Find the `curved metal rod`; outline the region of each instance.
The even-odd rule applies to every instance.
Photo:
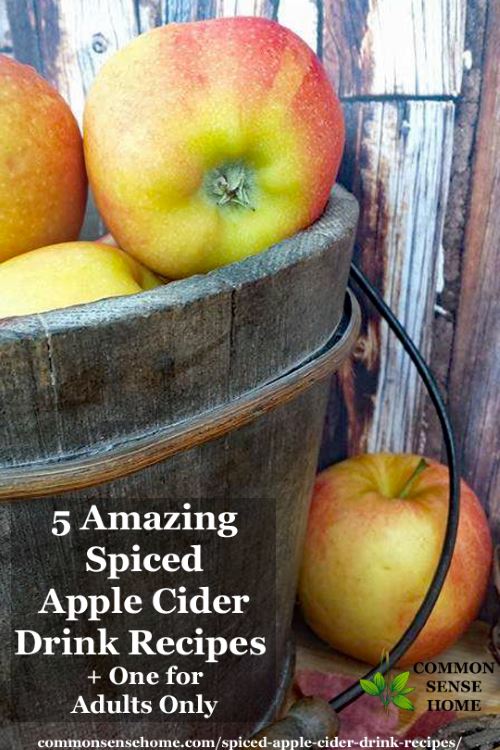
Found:
[[[452,427],[437,384],[425,361],[404,328],[376,290],[356,266],[351,263],[351,278],[366,295],[397,337],[410,357],[425,385],[439,418],[446,448],[449,472],[449,505],[446,529],[441,554],[434,576],[424,599],[411,624],[389,653],[388,657],[380,667],[374,667],[363,678],[370,679],[379,671],[385,673],[391,669],[410,647],[429,618],[443,586],[451,561],[455,544],[459,518],[460,494],[460,475]],[[336,713],[341,711],[362,695],[363,691],[358,680],[327,703],[317,698],[304,699],[294,704],[284,718],[264,728],[255,737],[260,739],[277,740],[307,738],[313,742],[337,735]]]
[[[176,454],[215,439],[252,422],[260,416],[293,399],[313,385],[329,376],[348,355],[358,335],[360,326],[360,309],[355,297],[347,292],[344,317],[324,346],[289,371],[231,401],[182,421],[111,447],[97,447],[92,453],[43,464],[37,463],[0,470],[0,501],[54,496],[66,491],[86,488],[119,479],[164,460]]]
[[[452,426],[438,386],[429,368],[419,351],[402,325],[377,291],[359,269],[352,263],[351,268],[351,277],[365,294],[399,340],[415,366],[427,390],[439,418],[446,450],[449,473],[449,505],[446,529],[440,558],[431,583],[425,597],[412,622],[400,639],[391,650],[384,664],[371,670],[363,678],[371,679],[378,670],[384,674],[392,668],[410,647],[427,621],[437,601],[446,577],[451,561],[455,545],[459,519],[460,497],[460,473]],[[330,705],[338,712],[342,710],[364,693],[358,681],[330,701]]]

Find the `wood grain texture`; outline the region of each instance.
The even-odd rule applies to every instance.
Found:
[[[361,215],[358,231],[359,254],[356,260],[378,288],[424,354],[428,356],[439,270],[440,247],[453,141],[453,104],[448,102],[411,101],[407,102],[359,102],[346,104],[347,146],[341,178],[361,200]],[[355,453],[366,451],[419,451],[422,438],[423,390],[417,374],[399,344],[388,332],[372,309],[365,307],[363,331],[350,364],[343,367],[339,375],[345,402],[348,430],[346,441],[337,443],[337,450]]]
[[[17,58],[32,64],[55,82],[79,114],[88,84],[108,54],[137,33],[166,22],[179,22],[220,15],[261,14],[278,19],[301,35],[323,58],[345,104],[348,127],[348,145],[342,179],[355,188],[363,206],[363,262],[429,354],[429,338],[433,338],[432,364],[443,387],[448,389],[457,421],[466,466],[497,526],[499,504],[494,456],[484,447],[480,462],[473,457],[486,442],[483,429],[491,424],[484,411],[495,406],[484,370],[469,377],[474,384],[466,412],[461,411],[461,369],[466,364],[468,344],[479,346],[481,331],[471,331],[476,310],[485,310],[489,320],[497,292],[494,286],[495,274],[480,284],[468,280],[474,265],[473,250],[462,251],[469,213],[476,234],[480,209],[469,210],[471,164],[486,138],[475,133],[483,64],[485,15],[497,12],[486,0],[373,0],[278,0],[89,0],[0,0],[0,46],[11,37]],[[369,310],[364,335],[351,368],[345,368],[343,379],[334,381],[322,456],[323,464],[361,447],[390,446],[398,450],[410,447],[440,457],[441,437],[431,409],[422,409],[422,393],[396,349]],[[449,211],[441,248],[442,211],[452,139],[454,154]],[[83,235],[93,239],[104,230],[92,208]],[[490,367],[495,387],[496,368],[490,343],[478,359]],[[442,186],[431,172],[426,153],[434,153],[438,170],[443,166]],[[414,199],[418,188],[430,203],[426,216]],[[412,175],[411,153],[426,164],[422,173]],[[450,130],[449,98],[457,107],[453,138]],[[400,408],[398,382],[400,376],[407,404]],[[404,109],[414,106],[410,131],[405,135],[409,123]],[[465,8],[467,5],[466,57],[463,53]],[[421,276],[407,277],[423,261]],[[488,249],[488,269],[498,261]],[[474,200],[482,198],[475,179]],[[479,388],[489,390],[489,395],[480,397]],[[425,101],[405,103],[406,99],[421,98]],[[463,65],[467,72],[461,88]]]
[[[257,388],[297,365],[305,356],[323,345],[339,319],[343,303],[358,211],[355,198],[336,186],[324,216],[311,227],[262,254],[204,276],[195,277],[143,294],[4,322],[0,327],[0,355],[6,376],[0,380],[0,408],[4,416],[0,463],[11,467],[49,458],[59,461],[76,453],[112,449],[124,439],[132,441],[144,426],[177,428],[182,419],[233,402],[241,391]],[[223,508],[244,514],[252,502],[250,525],[238,539],[237,555],[229,561],[214,553],[214,576],[221,591],[256,589],[255,614],[238,622],[238,635],[268,634],[274,648],[249,671],[247,660],[220,664],[218,697],[223,704],[233,705],[236,690],[243,718],[249,710],[254,719],[238,719],[231,727],[221,719],[169,723],[169,730],[177,739],[250,734],[276,717],[291,671],[290,630],[302,547],[328,392],[328,383],[310,381],[306,390],[269,412],[257,403],[253,421],[201,445],[180,452],[128,476],[77,492],[4,505],[0,511],[0,533],[6,533],[11,545],[0,549],[6,560],[23,560],[20,575],[13,576],[21,596],[3,588],[0,599],[33,602],[51,579],[51,585],[79,590],[74,578],[83,550],[71,538],[63,561],[55,555],[49,520],[54,507],[70,507],[73,514],[86,513],[92,500],[102,509],[136,510],[140,502],[193,499],[202,506],[220,498]],[[31,665],[33,684],[51,684],[50,705],[65,706],[68,693],[55,660],[41,660],[38,667]],[[14,750],[29,750],[40,728],[22,724],[11,726],[1,723],[0,744]],[[107,726],[97,719],[65,726],[63,736],[115,737],[120,725]],[[201,622],[195,616],[168,620],[169,633],[189,633]],[[158,724],[131,723],[129,736],[158,737]],[[81,691],[83,663],[75,659],[67,668],[76,695]],[[141,578],[141,594],[147,597],[158,583],[148,575]],[[161,625],[154,611],[142,626],[157,632]],[[103,534],[107,546],[122,544],[118,536]],[[192,585],[189,573],[176,578],[176,585]],[[186,545],[182,535],[174,535],[172,550]],[[44,727],[44,733],[61,737],[61,727]],[[130,622],[119,617],[114,626],[128,630]],[[164,551],[164,538],[158,539],[152,552]],[[225,632],[224,620],[213,624],[214,632]],[[15,713],[7,697],[6,715]],[[44,619],[45,635],[54,625]],[[268,545],[262,544],[264,528]]]
[[[319,43],[320,15],[323,11],[320,3],[309,0],[280,0],[277,9],[276,19],[283,25],[289,28],[297,34],[315,51],[319,51]]]
[[[492,654],[500,666],[500,607],[498,607],[499,611],[492,618],[493,626],[491,630],[489,647]],[[498,606],[500,603],[500,545],[497,545],[494,550],[493,567],[493,584],[495,592],[495,600]]]
[[[273,18],[275,14],[275,9],[278,3],[271,0],[218,0],[216,7],[216,16],[261,16],[269,18]]]
[[[460,92],[465,13],[465,3],[461,0],[434,0],[430,2],[417,2],[413,0],[378,0],[374,3],[367,0],[330,0],[323,3],[324,11],[323,42],[324,60],[332,80],[342,97],[374,96],[455,96]]]
[[[139,28],[141,33],[155,27],[169,23],[180,23],[193,21],[212,17],[216,15],[216,7],[215,0],[163,0],[135,0],[136,10]]]
[[[240,429],[266,413],[296,399],[299,395],[335,372],[349,355],[359,334],[360,322],[360,309],[352,294],[348,293],[345,318],[341,334],[334,330],[330,339],[318,352],[312,354],[300,365],[270,381],[232,399],[227,403],[216,406],[179,422],[157,429],[153,433],[142,435],[133,434],[132,439],[80,458],[60,460],[50,465],[39,464],[23,465],[16,469],[0,469],[0,500],[52,496],[61,492],[99,485],[127,476],[173,456]]]
[[[86,0],[80,3],[69,0],[7,0],[16,58],[37,68],[59,91],[69,103],[80,122],[86,93],[96,73],[109,57],[138,33],[137,20],[133,0]]]
[[[0,0],[0,53],[11,56],[12,52],[12,41],[7,11],[7,5],[6,0]]]
[[[324,344],[341,317],[358,210],[356,200],[341,188],[336,186],[325,214],[313,226],[263,253],[214,272],[173,283],[145,293],[24,318],[6,319],[0,327],[0,354],[5,375],[0,381],[0,407],[4,416],[0,428],[0,467],[14,467],[34,461],[62,458],[105,448],[181,421],[231,400],[291,369]]]
[[[498,301],[500,296],[500,224],[498,218],[498,208],[500,204],[500,133],[494,123],[500,122],[500,69],[498,65],[498,51],[500,44],[500,8],[496,2],[488,6],[487,39],[481,95],[480,110],[473,165],[473,180],[470,212],[466,229],[460,298],[450,380],[450,404],[452,417],[457,428],[464,475],[486,506],[496,538],[500,538],[500,433],[498,427],[498,417],[500,413],[500,308]]]
[[[244,16],[262,16],[270,18],[275,17],[277,2],[269,0],[169,0],[165,3],[154,0],[136,0],[140,30],[143,31],[166,23],[179,22],[187,22],[217,17]]]
[[[476,716],[465,719],[460,719],[452,722],[446,726],[439,729],[434,735],[435,739],[442,742],[453,742],[457,743],[465,739],[467,748],[471,750],[498,750],[500,739],[500,717],[496,714],[485,714],[487,715]]]
[[[7,534],[8,544],[1,548],[0,571],[11,558],[24,561],[15,585],[23,600],[38,601],[49,580],[59,590],[81,591],[78,574],[85,551],[85,537],[67,545],[65,556],[50,531],[52,511],[62,507],[71,509],[73,519],[84,517],[91,502],[98,503],[102,513],[109,511],[131,512],[140,506],[164,508],[166,502],[194,500],[200,509],[220,507],[247,517],[244,534],[239,535],[237,555],[228,561],[222,545],[211,552],[207,570],[214,572],[209,583],[217,582],[217,591],[248,591],[256,605],[238,624],[237,635],[249,637],[262,632],[273,645],[266,657],[253,661],[251,670],[247,659],[220,663],[218,695],[222,705],[234,707],[234,695],[238,697],[236,722],[230,725],[216,716],[209,722],[197,718],[159,723],[150,720],[127,723],[127,737],[159,738],[167,732],[176,739],[247,735],[273,720],[279,709],[291,676],[290,631],[299,566],[328,387],[320,383],[296,399],[225,437],[176,456],[129,477],[94,489],[45,500],[24,501],[0,508],[0,530]],[[41,735],[86,738],[123,737],[123,722],[106,723],[103,717],[87,717],[84,722],[72,718],[65,709],[65,724],[44,723],[42,731],[39,724],[0,722],[0,746],[15,750],[32,750]],[[44,659],[29,671],[34,684],[49,685],[52,706],[68,706],[68,685],[59,679],[60,660]],[[170,618],[165,623],[153,610],[141,624],[156,634],[185,635],[201,624],[198,615]],[[96,661],[79,659],[64,662],[65,676],[73,685],[70,695],[82,692],[82,674],[89,674]],[[146,602],[159,584],[157,577],[145,575],[135,582]],[[10,671],[0,673],[1,694],[5,697],[2,718],[18,715],[9,703],[12,694],[4,685]],[[165,554],[165,535],[152,540],[136,539],[154,553]],[[108,550],[123,550],[121,535],[104,534],[100,538]],[[108,620],[116,635],[132,626],[127,617]],[[230,633],[225,618],[210,621],[214,633]],[[168,539],[172,550],[185,548],[186,541],[181,533]],[[193,586],[192,575],[179,573],[175,578],[175,586]],[[45,619],[36,625],[47,635],[53,631],[53,621]],[[2,601],[8,601],[9,581],[0,593]],[[264,528],[268,544],[259,544]],[[0,632],[9,621],[0,619]],[[249,711],[253,721],[244,718]]]
[[[470,206],[472,183],[472,173],[471,166],[476,136],[482,76],[482,65],[484,53],[487,0],[472,0],[467,7],[464,61],[464,71],[461,94],[456,101],[453,155],[450,179],[449,194],[443,232],[443,276],[438,288],[432,337],[431,368],[443,392],[447,394],[449,390],[449,378],[456,319],[458,311],[465,232]],[[441,430],[435,410],[429,402],[424,418],[426,428],[424,454],[439,460],[445,458]]]
[[[167,22],[168,6],[163,0],[135,0],[135,8],[139,34],[161,25]]]

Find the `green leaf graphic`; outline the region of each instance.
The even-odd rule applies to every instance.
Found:
[[[400,695],[406,695],[414,691],[416,689],[413,687],[406,687],[399,692]]]
[[[374,696],[378,696],[380,691],[376,685],[372,681],[364,679],[360,679],[360,684],[364,692],[368,693],[370,695]]]
[[[379,694],[382,693],[385,688],[385,681],[383,675],[379,672],[378,672],[374,675],[373,680],[373,682],[376,686],[378,688]]]
[[[392,702],[399,708],[412,711],[414,710],[414,706],[410,700],[402,695],[397,695],[392,698]]]
[[[399,693],[406,685],[410,675],[409,671],[400,674],[395,677],[392,682],[390,688],[391,692]]]

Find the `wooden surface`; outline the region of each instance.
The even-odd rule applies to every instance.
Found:
[[[498,3],[487,0],[377,0],[317,0],[106,0],[0,0],[0,45],[13,46],[16,57],[39,68],[62,91],[80,117],[85,91],[104,60],[131,36],[162,23],[237,14],[258,14],[276,18],[302,36],[320,54],[343,100],[348,124],[348,143],[341,177],[360,198],[362,213],[360,233],[362,263],[407,324],[427,355],[449,400],[459,435],[464,474],[490,514],[497,539],[500,496],[498,489],[498,393],[500,389],[496,311],[500,243],[493,230],[496,217],[491,208],[498,183],[499,145],[488,122],[494,116],[495,74],[493,58],[498,30]],[[364,336],[351,362],[333,384],[321,460],[322,465],[358,449],[418,450],[438,459],[443,454],[439,426],[408,364],[375,315],[367,309]],[[103,226],[91,208],[86,224],[86,236],[97,236]]]
[[[4,54],[11,55],[12,51],[12,42],[6,4],[4,0],[0,0],[0,53]]]
[[[462,45],[465,17],[465,4],[459,0],[434,0],[430,2],[417,2],[413,0],[385,0],[371,3],[364,0],[349,2],[335,1],[324,2],[323,55],[327,68],[342,97],[404,96],[435,97],[455,96],[460,92],[462,73]]]
[[[165,285],[142,295],[102,301],[65,310],[6,320],[0,327],[0,353],[3,376],[0,380],[0,409],[4,417],[0,426],[0,469],[107,451],[138,437],[146,437],[232,401],[288,372],[326,344],[342,315],[358,209],[355,199],[338,185],[322,218],[312,226],[259,255],[203,275]],[[259,308],[259,321],[255,323],[255,308]]]
[[[414,713],[400,711],[400,730],[403,731],[427,709],[427,699],[463,699],[464,697],[481,700],[482,708],[481,713],[500,713],[500,672],[498,668],[495,674],[481,674],[482,693],[455,693],[439,694],[426,692],[426,682],[430,679],[469,680],[469,675],[435,675],[417,674],[411,669],[409,685],[416,688],[411,697],[416,709]],[[336,652],[314,636],[313,632],[298,618],[295,623],[294,632],[297,643],[297,654],[296,671],[307,669],[327,673],[332,672],[351,676],[356,680],[368,671],[367,665]],[[444,664],[457,661],[461,664],[473,662],[493,662],[493,658],[488,650],[489,629],[483,622],[476,622],[456,644],[441,654],[434,660]],[[473,712],[458,712],[462,716],[478,716]]]
[[[104,460],[123,444],[132,450],[144,432],[151,448],[166,427],[180,431],[183,423],[225,405],[239,405],[237,399],[288,372],[293,387],[293,368],[328,341],[342,314],[358,209],[355,199],[337,185],[324,215],[314,226],[263,253],[209,274],[170,284],[149,293],[4,322],[0,327],[0,355],[4,376],[0,381],[0,410],[6,416],[0,456],[0,471],[37,462],[42,465],[84,454],[91,462]],[[1,601],[14,603],[9,616],[0,617],[0,640],[7,644],[13,628],[33,616],[33,603],[50,586],[59,591],[88,591],[96,577],[80,577],[88,541],[76,533],[57,541],[50,531],[54,508],[68,508],[78,530],[91,502],[98,502],[100,510],[128,512],[152,503],[157,511],[173,500],[175,511],[186,501],[232,511],[247,520],[230,553],[223,543],[208,548],[201,582],[223,592],[245,592],[253,603],[251,612],[231,622],[217,614],[208,623],[196,615],[163,618],[146,606],[143,619],[133,627],[184,637],[201,625],[207,633],[252,637],[261,633],[269,645],[264,659],[224,659],[210,675],[218,686],[221,713],[211,721],[176,721],[168,724],[169,733],[178,739],[249,734],[273,720],[284,698],[291,671],[290,632],[301,553],[330,383],[305,378],[308,387],[270,411],[259,402],[247,422],[199,446],[192,440],[170,458],[136,466],[127,478],[105,477],[105,483],[83,490],[3,504],[0,510],[0,566]],[[0,694],[5,696],[2,719],[15,715],[14,726],[0,721],[0,746],[15,750],[32,750],[40,736],[40,729],[21,720],[34,718],[33,690],[43,682],[49,701],[37,721],[68,719],[68,694],[82,694],[82,677],[103,664],[79,659],[11,660],[10,669],[0,669]],[[43,736],[123,737],[123,725],[106,726],[94,715],[89,721],[43,727]],[[132,588],[148,601],[156,589],[168,583],[164,577],[133,574]],[[136,722],[127,726],[127,736],[158,737],[166,725]],[[165,555],[165,535],[138,534],[141,550]],[[124,540],[105,531],[94,541],[110,550],[123,550]],[[106,625],[125,638],[132,623],[128,617],[110,618]],[[186,536],[177,533],[168,538],[171,552],[186,551]],[[180,571],[169,583],[194,589],[192,574]],[[43,636],[54,635],[55,621],[46,617],[36,623]],[[8,649],[4,649],[0,661],[9,659]]]
[[[456,319],[461,290],[461,276],[465,229],[468,219],[470,204],[471,167],[479,109],[481,86],[485,20],[488,0],[478,0],[468,3],[466,21],[463,80],[460,96],[455,99],[454,146],[443,236],[442,278],[439,287],[432,330],[432,365],[434,373],[442,389],[447,392],[448,386]],[[430,404],[427,403],[424,416],[425,428],[425,449],[428,454],[438,457],[441,451],[441,434],[435,413]]]
[[[357,238],[359,249],[357,261],[371,281],[384,292],[384,297],[426,357],[430,354],[432,323],[439,276],[440,255],[436,251],[442,231],[448,184],[453,137],[453,103],[419,100],[404,102],[346,102],[347,145],[340,180],[354,192],[361,202],[361,213]],[[419,377],[398,343],[369,305],[364,304],[363,332],[350,367],[343,368],[339,380],[349,412],[347,450],[351,454],[369,451],[418,451],[422,442],[423,389]]]
[[[322,56],[344,102],[347,126],[347,146],[340,180],[354,191],[361,203],[358,261],[387,299],[427,358],[431,358],[434,327],[443,288],[443,234],[455,137],[454,118],[462,80],[466,6],[462,1],[422,3],[406,0],[396,3],[385,0],[377,3],[324,3],[322,34]],[[441,456],[440,428],[433,422],[431,435],[428,402],[408,360],[373,310],[365,305],[363,337],[350,362],[342,370],[332,391],[332,412],[327,419],[321,465],[361,451],[377,450],[425,452],[434,439],[432,456]]]
[[[498,54],[500,47],[500,3],[491,3],[488,16],[481,99],[472,174],[471,208],[465,236],[465,249],[462,266],[462,280],[450,376],[450,400],[451,412],[458,429],[460,453],[465,473],[473,487],[480,488],[496,537],[500,539],[500,306],[500,223],[499,218],[500,196],[500,132],[496,123],[500,122],[500,68]]]
[[[82,572],[87,539],[79,533],[58,541],[49,533],[54,509],[69,508],[76,528],[81,525],[91,503],[98,503],[101,513],[172,508],[179,509],[187,498],[194,499],[196,508],[236,512],[242,532],[231,547],[218,543],[205,545],[203,575],[179,572],[172,576],[142,574],[120,582],[131,592],[138,591],[146,603],[160,586],[185,586],[188,591],[199,585],[211,585],[213,592],[243,592],[251,597],[252,609],[242,618],[190,616],[161,617],[148,606],[139,620],[135,615],[133,627],[177,638],[190,634],[200,625],[206,633],[247,637],[264,636],[270,647],[263,659],[225,659],[212,668],[201,659],[188,663],[178,656],[181,668],[202,669],[206,676],[204,691],[220,700],[221,712],[210,722],[197,717],[148,720],[104,722],[100,716],[69,717],[68,696],[123,692],[102,679],[94,691],[83,677],[95,669],[101,674],[126,659],[126,652],[113,661],[90,658],[13,659],[0,673],[1,714],[0,747],[12,750],[35,750],[40,737],[116,738],[126,736],[152,739],[167,735],[177,739],[248,735],[274,719],[291,676],[290,629],[301,553],[327,395],[328,384],[318,384],[295,400],[221,439],[179,454],[129,477],[78,493],[46,499],[21,501],[0,507],[0,533],[9,541],[0,547],[0,570],[8,569],[11,560],[19,562],[12,574],[2,579],[1,600],[15,602],[11,614],[21,628],[33,618],[33,602],[38,602],[50,583],[58,592],[95,591],[98,584]],[[160,555],[165,554],[165,534],[127,535],[126,547],[137,541],[142,549]],[[121,534],[102,533],[91,539],[116,554],[125,548]],[[103,624],[127,643],[130,617],[106,617]],[[175,534],[168,537],[168,551],[184,551],[192,535]],[[59,626],[50,618],[35,619],[40,635],[54,635]],[[38,701],[31,709],[36,686],[44,684],[43,700],[50,700],[41,717]],[[0,636],[6,645],[13,626],[7,616],[0,619]],[[156,660],[141,662],[134,656],[127,668],[150,671]],[[8,663],[9,649],[4,647],[1,658]],[[17,718],[12,725],[4,720],[11,715]],[[84,625],[81,632],[88,633],[95,629]],[[104,590],[109,590],[109,582],[102,580]],[[267,542],[261,541],[264,528]]]
[[[82,457],[61,459],[52,464],[38,463],[0,470],[0,500],[7,501],[22,498],[38,498],[103,484],[132,474],[175,455],[211,441],[243,427],[270,411],[296,399],[301,394],[334,373],[350,353],[358,336],[360,324],[360,309],[353,295],[349,291],[346,307],[346,321],[339,336],[337,327],[328,343],[301,364],[275,379],[225,403],[195,414],[190,418],[164,426],[140,436],[133,432],[129,439],[103,449],[93,446],[89,454]]]

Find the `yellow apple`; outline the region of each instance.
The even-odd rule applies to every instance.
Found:
[[[337,649],[372,664],[379,664],[384,651],[392,647],[410,624],[428,589],[440,556],[448,510],[448,469],[438,463],[409,454],[380,454],[356,456],[333,466],[319,474],[314,490],[302,568],[299,595],[306,619],[318,635]],[[451,565],[443,588],[429,620],[400,664],[408,664],[431,658],[448,647],[461,635],[478,613],[486,590],[492,555],[492,542],[485,514],[477,498],[468,486],[461,482],[461,511],[456,545]]]
[[[77,123],[66,102],[50,85],[29,66],[23,65],[0,54],[0,262],[20,254],[46,245],[76,240],[82,224],[87,196],[87,182],[84,162],[82,138]]]
[[[15,257],[0,264],[0,318],[46,311],[89,302],[105,298],[132,294],[156,287],[162,282],[150,271],[118,248],[98,243],[81,241],[47,246]]]

